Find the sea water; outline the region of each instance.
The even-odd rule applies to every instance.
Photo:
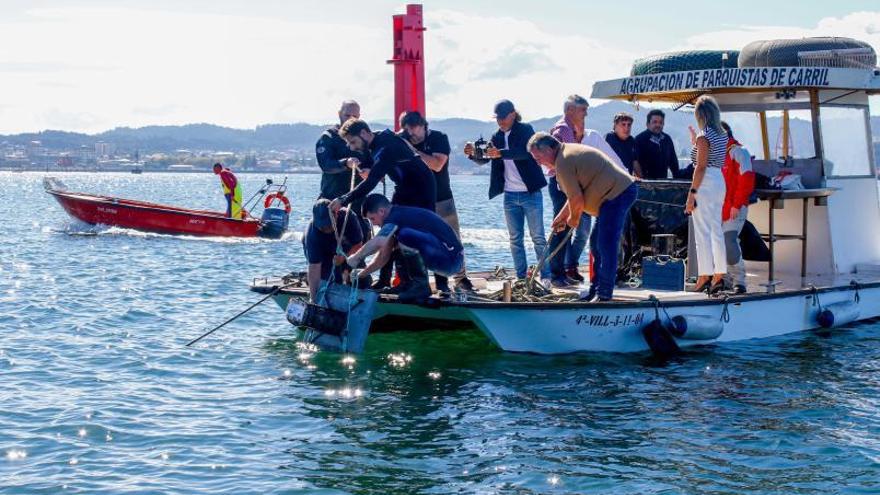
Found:
[[[689,351],[682,359],[660,366],[643,356],[592,354],[550,357],[501,353],[476,330],[403,332],[372,335],[363,356],[326,353],[302,344],[277,305],[265,303],[190,349],[185,343],[261,298],[247,289],[250,278],[305,269],[299,232],[307,222],[319,177],[306,175],[289,176],[293,196],[292,233],[279,241],[186,238],[84,226],[72,221],[42,188],[40,174],[0,173],[2,236],[0,243],[0,493],[378,493],[641,493],[880,493],[880,329],[876,323],[856,324],[825,338],[808,333]],[[144,174],[62,174],[70,189],[218,210],[224,205],[217,179],[209,174]],[[452,177],[471,269],[511,265],[500,198],[487,199],[488,176]],[[264,182],[264,176],[242,174],[245,200]]]

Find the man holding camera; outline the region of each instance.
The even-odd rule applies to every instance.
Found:
[[[429,129],[428,124],[424,117],[417,111],[401,113],[399,122],[401,130],[400,134],[415,150],[422,160],[433,172],[436,185],[436,207],[435,212],[453,229],[460,241],[461,237],[459,220],[451,187],[448,161],[451,149],[447,135],[435,129]],[[454,276],[456,288],[465,291],[472,291],[473,287],[466,274],[463,266],[461,271]],[[435,272],[435,282],[437,290],[442,294],[448,294],[450,290],[447,277]]]
[[[503,193],[505,218],[509,234],[510,249],[514,262],[517,278],[524,279],[528,276],[528,264],[524,241],[524,229],[527,221],[537,260],[541,259],[547,246],[543,222],[543,197],[542,190],[547,184],[542,170],[526,149],[527,142],[534,133],[532,126],[521,122],[522,118],[510,100],[502,100],[495,104],[494,113],[499,129],[493,135],[491,139],[492,146],[487,148],[485,153],[479,152],[472,142],[464,147],[464,154],[477,163],[484,164],[491,161],[491,175],[489,193],[490,199]],[[543,279],[549,279],[550,273],[549,267],[545,263],[540,274]]]

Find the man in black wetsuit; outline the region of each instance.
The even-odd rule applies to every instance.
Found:
[[[352,119],[345,122],[340,129],[339,133],[352,151],[366,153],[368,161],[362,165],[370,169],[362,172],[365,176],[364,180],[351,191],[335,199],[331,204],[331,209],[336,210],[355,201],[362,201],[386,176],[394,182],[395,186],[391,202],[396,205],[419,207],[434,211],[436,199],[436,187],[433,173],[412,148],[399,136],[389,129],[373,133],[365,121]]]
[[[363,172],[364,180],[351,191],[333,200],[330,207],[333,212],[356,201],[362,201],[378,184],[386,176],[394,182],[395,186],[391,202],[396,205],[419,207],[435,212],[436,194],[436,185],[433,173],[411,147],[399,136],[389,129],[373,133],[364,120],[350,119],[343,124],[339,133],[351,150],[366,153],[368,162],[362,165],[370,169]],[[379,290],[391,285],[390,265],[380,275],[379,279],[373,288]],[[354,166],[360,166],[359,162]]]
[[[338,113],[340,124],[329,128],[324,131],[316,144],[316,155],[318,164],[322,170],[320,198],[332,200],[350,191],[352,174],[349,158],[356,158],[359,162],[364,160],[363,154],[350,150],[339,134],[339,129],[343,123],[352,118],[356,119],[360,118],[360,108],[358,103],[352,100],[346,100],[342,104]],[[360,213],[361,202],[359,201],[352,205],[352,209],[358,217]],[[362,180],[360,176],[355,174],[355,185],[359,184]]]

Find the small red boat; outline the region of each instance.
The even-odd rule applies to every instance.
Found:
[[[287,227],[288,210],[267,207],[266,210],[281,210],[284,215],[273,215],[275,220],[280,216],[284,217],[283,225],[268,225],[265,221],[254,218],[239,220],[227,217],[221,212],[188,209],[134,200],[69,191],[56,179],[46,178],[43,183],[47,193],[51,194],[71,216],[88,224],[114,226],[158,233],[200,236],[244,237],[263,237],[280,238]]]

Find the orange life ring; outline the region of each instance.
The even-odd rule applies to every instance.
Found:
[[[285,212],[288,214],[291,212],[291,207],[289,199],[281,192],[276,192],[270,194],[266,196],[264,203],[264,208],[269,208],[273,201],[273,200],[277,199],[281,201],[284,205]]]

